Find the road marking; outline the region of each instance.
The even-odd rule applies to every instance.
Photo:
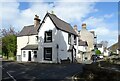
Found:
[[[12,81],[17,81],[9,72],[5,71],[9,76],[10,77],[14,80]],[[5,67],[4,69],[1,65],[0,67],[5,70]]]

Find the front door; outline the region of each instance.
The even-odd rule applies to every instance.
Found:
[[[72,56],[72,63],[76,61],[75,58],[76,60],[76,49],[74,47],[71,52]]]
[[[28,51],[28,61],[31,61],[31,51]]]

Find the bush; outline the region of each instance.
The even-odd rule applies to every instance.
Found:
[[[81,73],[77,75],[76,75],[78,79],[77,81],[120,81],[120,72],[112,71],[113,70],[103,69],[101,68],[96,66],[96,64],[91,64],[93,65],[85,65],[84,69],[83,67],[83,71],[82,75]]]
[[[101,53],[101,51],[100,50],[96,50],[95,53],[95,54],[100,55]]]

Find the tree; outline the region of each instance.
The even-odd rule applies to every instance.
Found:
[[[17,42],[17,38],[16,35],[17,33],[13,30],[15,29],[10,27],[9,29],[2,29],[1,33],[2,31],[2,53],[5,57],[6,55],[8,60],[9,56],[10,57],[16,56]]]
[[[95,54],[100,55],[101,53],[101,51],[100,50],[96,50],[95,53]]]

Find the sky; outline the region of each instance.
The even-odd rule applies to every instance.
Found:
[[[56,1],[52,0],[13,0],[8,0],[10,1],[5,0],[1,0],[0,5],[0,27],[3,28],[9,28],[10,26],[14,27],[16,31],[21,31],[21,30],[24,26],[31,25],[33,24],[34,20],[34,15],[36,15],[37,14],[40,18],[42,20],[46,13],[49,12],[54,11],[54,15],[55,14],[61,19],[71,24],[71,26],[77,25],[78,26],[78,30],[81,30],[81,25],[82,23],[86,23],[87,25],[87,29],[90,31],[95,31],[95,32],[97,36],[98,43],[101,41],[108,41],[108,46],[109,46],[117,42],[118,36],[118,0],[79,0],[57,0]]]

